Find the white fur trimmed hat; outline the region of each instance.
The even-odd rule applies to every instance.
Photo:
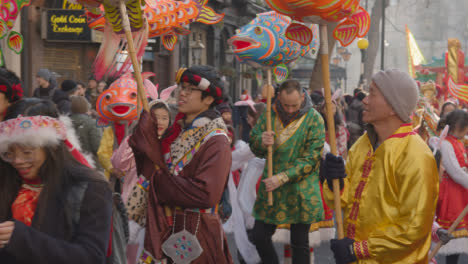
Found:
[[[26,117],[20,116],[17,118],[0,122],[0,152],[6,151],[11,144],[19,144],[27,146],[40,147],[53,145],[57,145],[62,141],[67,140],[66,125],[59,120],[48,116],[30,116]]]

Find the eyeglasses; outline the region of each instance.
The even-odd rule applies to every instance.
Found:
[[[183,92],[187,95],[191,95],[192,93],[192,91],[204,91],[195,87],[197,86],[191,84],[184,86],[183,84],[179,84],[178,87],[178,89],[179,93]]]
[[[36,151],[32,149],[26,149],[22,150],[10,151],[1,152],[0,154],[0,158],[6,162],[11,163],[18,159],[24,162],[33,162],[35,159],[36,155]]]

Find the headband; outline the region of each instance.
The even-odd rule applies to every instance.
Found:
[[[23,96],[23,90],[21,84],[14,84],[12,85],[11,86],[11,94],[10,98],[6,98],[10,101],[14,101],[16,96],[17,98],[15,99],[21,99]],[[2,92],[6,94],[9,92],[8,86],[4,84],[1,84],[0,87],[0,92]]]
[[[190,83],[198,87],[199,89],[208,93],[215,98],[216,103],[218,104],[223,102],[222,97],[222,88],[218,87],[213,84],[208,80],[190,71],[189,69],[185,68],[180,68],[177,73],[176,76],[176,81],[179,85],[181,82],[185,82]]]

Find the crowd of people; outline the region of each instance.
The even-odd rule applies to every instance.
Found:
[[[284,244],[285,263],[313,263],[313,248],[329,240],[336,263],[436,263],[428,257],[432,246],[440,240],[444,245],[438,254],[444,255],[448,264],[457,263],[461,254],[468,253],[468,217],[464,218],[452,234],[447,231],[468,204],[468,119],[467,104],[445,95],[435,104],[432,89],[417,83],[407,74],[398,70],[380,71],[373,76],[368,91],[356,88],[351,95],[336,91],[332,97],[333,127],[336,135],[330,135],[325,99],[321,91],[307,91],[298,81],[290,79],[275,88],[264,84],[261,94],[254,98],[245,90],[239,100],[232,105],[220,74],[211,66],[193,66],[176,72],[176,84],[164,97],[162,91],[151,92],[153,85],[145,79],[146,96],[149,101],[148,110],[138,112],[136,87],[124,87],[135,80],[130,77],[110,83],[90,79],[87,85],[75,80],[65,80],[59,85],[50,70],[40,69],[36,77],[38,86],[29,97],[24,96],[21,80],[11,71],[0,68],[0,263],[233,263],[232,254],[236,254],[241,263],[280,263],[274,243]],[[98,98],[108,89],[130,89],[128,105],[134,116],[113,113],[115,118],[102,125],[100,109],[106,108]],[[336,239],[333,210],[343,211],[344,238]],[[267,88],[274,94],[270,120],[265,102]],[[237,252],[230,252],[225,233],[233,235]],[[268,177],[268,149],[272,150],[272,177]],[[334,200],[337,195],[341,198],[341,208],[335,208]],[[336,153],[331,153],[331,142],[336,142]]]

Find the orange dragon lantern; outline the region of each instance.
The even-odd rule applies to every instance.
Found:
[[[351,44],[356,38],[365,36],[370,28],[370,17],[366,10],[359,5],[359,0],[265,0],[270,7],[277,12],[290,17],[294,20],[300,22],[318,23],[329,22],[339,22],[333,33],[334,38],[344,46]],[[308,36],[302,45],[307,45],[312,39],[312,35],[309,28],[300,23],[295,22],[290,24],[286,32],[286,37],[297,41],[305,38],[303,36]]]

